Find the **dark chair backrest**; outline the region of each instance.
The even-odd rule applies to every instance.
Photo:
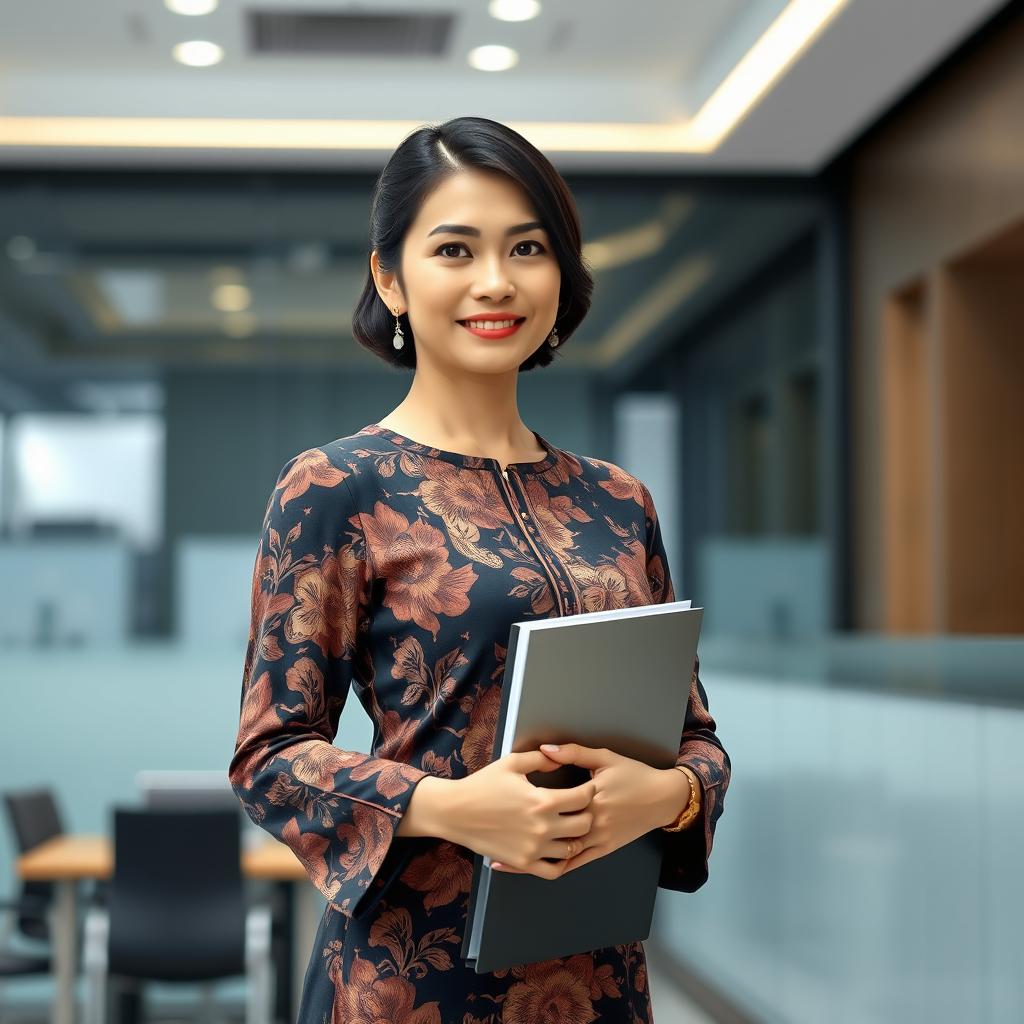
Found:
[[[238,813],[230,810],[179,810],[118,807],[114,809],[114,871],[109,900],[110,919],[109,970],[113,974],[167,981],[198,981],[244,974],[246,905],[242,874],[242,854]]]
[[[243,974],[246,908],[242,875],[239,817],[233,810],[146,809],[117,807],[113,809],[115,870],[110,889],[108,965],[110,973],[157,980],[197,981]]]
[[[8,818],[18,853],[23,854],[48,840],[64,833],[59,810],[52,790],[44,787],[25,790],[4,792],[4,799]],[[48,907],[53,901],[53,884],[45,881],[29,881],[21,883],[20,892],[26,899],[26,903]],[[49,940],[49,931],[46,921],[35,915],[19,914],[17,926],[20,933],[34,939]]]

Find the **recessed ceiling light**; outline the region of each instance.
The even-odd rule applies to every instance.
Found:
[[[224,51],[218,44],[203,40],[192,40],[176,44],[172,51],[173,58],[186,65],[199,67],[214,65],[222,59]]]
[[[176,14],[192,16],[209,14],[217,8],[219,0],[164,0],[166,8]]]
[[[541,6],[538,0],[491,0],[488,9],[491,16],[499,20],[512,22],[529,20],[537,16],[540,12]]]
[[[214,288],[211,297],[211,303],[215,308],[224,312],[241,312],[250,306],[252,298],[250,290],[247,286],[238,284],[221,284]]]
[[[467,58],[469,65],[479,70],[490,71],[502,71],[514,67],[518,62],[518,53],[511,48],[501,45],[484,45],[473,48],[469,53]]]

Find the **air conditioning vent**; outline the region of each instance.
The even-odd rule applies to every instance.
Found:
[[[368,14],[351,12],[248,10],[247,17],[250,51],[259,54],[324,54],[360,57],[408,57],[445,55],[454,19],[451,13]]]

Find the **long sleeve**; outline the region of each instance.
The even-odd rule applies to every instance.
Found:
[[[716,722],[710,713],[707,695],[699,676],[699,656],[696,656],[689,682],[689,695],[676,763],[691,768],[701,782],[701,814],[688,826],[677,833],[660,832],[664,841],[664,852],[658,886],[671,890],[694,892],[707,881],[709,860],[717,822],[724,809],[724,800],[731,776],[730,758],[716,733]],[[654,603],[663,603],[677,600],[674,590],[657,513],[649,491],[644,485],[642,489],[647,523],[647,573]]]
[[[321,893],[350,918],[365,914],[402,867],[412,849],[409,838],[395,835],[418,781],[428,774],[406,763],[337,748],[332,744],[352,681],[367,686],[365,641],[373,573],[346,469],[333,464],[326,452],[316,447],[293,457],[282,468],[267,507],[252,579],[250,635],[244,663],[239,728],[228,775],[249,818],[292,849]]]

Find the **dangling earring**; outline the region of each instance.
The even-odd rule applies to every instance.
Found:
[[[557,347],[559,343],[557,328],[553,326],[552,330],[547,339],[548,343],[551,347]]]
[[[396,350],[401,350],[404,345],[404,338],[401,326],[398,317],[398,309],[396,306],[394,310],[396,321],[395,333],[393,337],[393,345]]]

